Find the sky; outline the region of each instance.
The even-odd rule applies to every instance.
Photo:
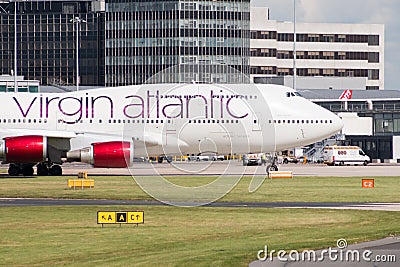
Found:
[[[400,54],[397,49],[400,48],[400,0],[296,0],[297,22],[326,23],[384,24],[385,26],[385,88],[387,90],[400,90]],[[251,0],[251,5],[257,7],[270,7],[270,19],[282,21],[293,21],[293,0]]]

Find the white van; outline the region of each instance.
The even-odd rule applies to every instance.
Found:
[[[324,149],[324,163],[330,166],[339,165],[351,165],[349,164],[357,165],[362,164],[366,166],[370,161],[370,157],[365,154],[360,147],[356,146],[326,146]]]

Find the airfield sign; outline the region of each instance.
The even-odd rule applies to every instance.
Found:
[[[375,186],[374,179],[362,179],[362,188],[374,188]]]
[[[107,224],[143,224],[144,222],[144,211],[98,211],[97,214],[97,223],[102,225]]]

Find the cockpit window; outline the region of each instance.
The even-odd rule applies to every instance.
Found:
[[[300,93],[296,92],[287,92],[286,95],[288,97],[293,97],[297,96],[302,97]]]

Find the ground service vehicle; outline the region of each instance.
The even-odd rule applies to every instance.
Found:
[[[357,165],[362,164],[366,166],[370,161],[370,157],[366,155],[360,147],[356,146],[326,146],[324,149],[324,163],[330,166],[339,165],[343,166],[344,165],[351,165],[349,164]]]
[[[256,165],[261,165],[262,163],[262,153],[248,153],[250,154],[245,154],[243,157],[243,166]]]

